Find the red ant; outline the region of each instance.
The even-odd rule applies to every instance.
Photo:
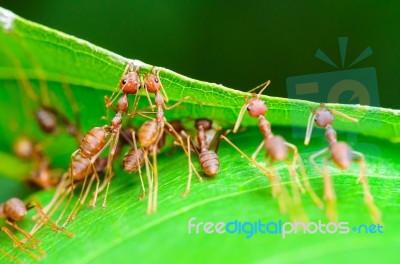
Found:
[[[155,105],[157,109],[156,118],[152,121],[147,122],[141,126],[141,130],[139,130],[139,140],[146,156],[151,145],[157,146],[162,138],[165,131],[167,131],[179,142],[188,158],[189,164],[189,177],[191,179],[192,169],[198,174],[191,161],[190,150],[188,151],[185,146],[181,136],[177,133],[172,125],[166,121],[164,114],[164,110],[170,110],[177,107],[185,101],[191,100],[201,105],[201,103],[188,96],[185,97],[173,105],[168,107],[165,103],[168,99],[158,74],[160,73],[153,66],[151,73],[145,77],[144,86],[146,93],[152,109],[154,109],[149,96],[149,93],[155,93]],[[157,211],[158,181],[157,152],[157,148],[152,148],[153,170],[153,177],[148,172],[149,190],[149,204],[147,212],[149,214],[153,213]],[[164,96],[160,93],[163,92]],[[164,129],[166,125],[167,129]]]
[[[201,168],[204,174],[209,177],[214,177],[218,174],[220,166],[218,155],[216,153],[218,150],[220,139],[222,129],[220,127],[216,129],[213,126],[213,121],[202,117],[202,119],[195,119],[195,127],[197,131],[197,142],[191,140],[189,135],[185,130],[182,124],[179,121],[175,126],[179,128],[177,130],[187,142],[187,145],[190,151],[190,145],[192,145],[194,151],[198,157]],[[189,193],[191,185],[191,174],[188,179],[186,190],[182,193],[182,197],[186,196]],[[198,178],[201,183],[203,181],[202,177],[198,175]],[[174,141],[175,145],[181,146],[181,143]]]
[[[245,111],[247,111],[251,117],[259,119],[259,128],[264,138],[250,158],[224,136],[220,136],[233,147],[244,157],[255,166],[262,171],[269,177],[273,184],[273,195],[278,197],[280,208],[282,212],[286,212],[286,204],[291,202],[286,196],[284,188],[280,186],[280,179],[274,168],[273,163],[279,161],[288,161],[289,148],[292,151],[293,159],[289,165],[289,174],[298,187],[292,186],[295,202],[299,207],[301,204],[301,200],[298,194],[298,188],[301,192],[305,192],[301,184],[295,167],[298,164],[303,177],[305,187],[311,197],[318,206],[322,206],[322,203],[318,197],[314,192],[310,184],[296,146],[285,141],[283,137],[274,135],[271,130],[271,126],[265,116],[268,110],[266,103],[263,100],[259,99],[261,93],[267,88],[270,83],[268,80],[258,94],[253,94],[251,99],[245,98],[246,104],[241,109],[238,118],[234,127],[233,132],[236,133],[239,128],[241,122]],[[271,163],[268,170],[263,167],[255,160],[262,148],[264,148],[266,152],[266,157],[270,158]],[[257,89],[262,86],[259,86],[254,89]]]
[[[106,192],[103,203],[103,208],[105,208],[111,179],[113,177],[112,168],[112,161],[117,148],[122,122],[122,114],[128,112],[128,94],[137,94],[140,84],[137,71],[133,71],[134,66],[133,63],[129,63],[124,72],[119,83],[120,91],[115,97],[115,91],[110,99],[106,98],[108,108],[110,106],[117,111],[110,124],[102,127],[96,127],[90,130],[83,139],[78,150],[71,155],[71,160],[70,167],[66,176],[70,178],[70,183],[64,180],[50,203],[46,208],[48,210],[54,206],[56,202],[58,204],[62,201],[57,202],[58,198],[61,194],[64,196],[69,193],[70,197],[57,221],[58,222],[63,216],[73,196],[74,182],[83,182],[82,188],[79,198],[68,217],[63,226],[74,219],[80,208],[83,204],[91,188],[93,181],[96,180],[96,188],[90,206],[95,207],[98,194],[106,187]],[[95,167],[96,163],[100,156],[110,144],[110,151],[106,162],[104,162],[106,168],[101,168],[106,170],[105,180],[101,186],[98,171]],[[111,104],[121,92],[124,94],[119,98],[116,109]],[[89,178],[91,179],[86,187],[86,180]]]
[[[197,152],[200,164],[203,171],[207,176],[212,177],[216,176],[219,170],[220,164],[218,156],[216,153],[218,149],[219,141],[221,133],[220,134],[221,129],[214,130],[212,125],[212,121],[208,119],[197,119],[195,122],[195,127],[197,130],[197,137],[199,148]],[[212,140],[208,140],[207,136],[213,129],[215,133]],[[211,145],[215,150],[215,151],[209,149]]]
[[[0,230],[6,234],[14,243],[18,248],[31,256],[33,259],[38,259],[45,254],[38,245],[40,241],[26,231],[21,228],[17,225],[17,222],[22,220],[26,217],[28,209],[35,208],[41,218],[41,222],[46,225],[50,227],[54,230],[58,232],[62,231],[66,235],[71,237],[74,235],[70,233],[65,231],[60,228],[53,222],[50,219],[43,211],[35,202],[31,201],[25,204],[24,202],[17,198],[11,198],[4,203],[0,204],[0,219],[6,219],[5,223],[20,233],[25,237],[26,241],[22,242],[14,235],[8,227],[4,226],[1,227]],[[31,249],[38,249],[41,256],[39,256],[26,249],[25,247],[29,247]],[[29,242],[33,244],[33,246],[30,246],[24,242]]]
[[[334,121],[334,113],[353,122],[358,122],[358,120],[348,116],[336,110],[327,109],[324,103],[321,103],[319,108],[311,111],[308,122],[305,140],[305,144],[308,145],[312,134],[313,120],[319,128],[325,128],[325,138],[329,145],[329,146],[310,156],[309,160],[318,172],[323,176],[324,182],[324,196],[327,202],[326,213],[330,221],[337,221],[337,214],[336,197],[329,173],[328,162],[331,160],[342,170],[348,169],[351,165],[353,161],[359,163],[360,169],[360,174],[357,181],[362,183],[364,190],[364,200],[374,223],[381,223],[381,213],[374,203],[365,174],[365,169],[366,165],[364,155],[361,153],[353,150],[346,142],[338,141],[336,132],[333,128],[332,125]],[[322,171],[314,160],[318,157],[326,153],[330,153],[330,157],[324,158],[324,166]]]
[[[50,189],[56,186],[59,182],[62,174],[58,171],[50,168],[50,164],[48,158],[44,154],[40,145],[32,140],[26,137],[20,137],[14,144],[13,148],[14,152],[20,159],[25,160],[29,160],[34,162],[34,170],[26,180],[29,185],[33,185],[41,189],[46,190]]]

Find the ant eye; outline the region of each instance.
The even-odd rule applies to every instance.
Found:
[[[127,83],[127,79],[123,79],[122,82],[123,86],[124,85]]]
[[[247,110],[250,111],[250,106],[247,106]]]
[[[155,78],[154,80],[157,84],[159,82],[158,78]]]

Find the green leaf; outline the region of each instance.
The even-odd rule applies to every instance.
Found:
[[[161,153],[159,160],[160,189],[158,213],[150,216],[145,215],[146,201],[137,201],[140,191],[138,176],[124,173],[120,168],[121,158],[115,162],[116,176],[112,180],[107,210],[83,208],[74,222],[67,227],[76,237],[70,238],[44,227],[38,234],[42,248],[47,254],[42,263],[58,263],[66,260],[70,263],[107,263],[111,261],[164,262],[191,262],[204,259],[214,262],[231,261],[264,262],[312,262],[348,260],[354,261],[393,260],[400,240],[398,236],[400,176],[398,146],[391,142],[400,142],[400,111],[363,106],[328,105],[361,120],[357,125],[338,118],[334,127],[346,134],[338,136],[348,140],[355,149],[366,154],[369,181],[376,203],[383,213],[384,234],[358,234],[352,231],[346,235],[334,234],[293,234],[284,239],[279,235],[257,234],[247,240],[245,234],[188,234],[188,220],[196,216],[196,222],[262,221],[288,221],[290,216],[279,213],[277,201],[271,197],[271,186],[268,180],[226,143],[222,143],[220,150],[221,170],[216,179],[207,179],[201,184],[194,178],[190,194],[184,198],[179,197],[185,188],[187,173],[187,162],[182,151]],[[0,7],[0,108],[2,120],[0,124],[0,144],[1,158],[0,175],[12,178],[19,178],[24,172],[16,173],[10,168],[18,166],[22,170],[27,164],[10,155],[13,143],[18,136],[27,135],[43,143],[53,165],[67,168],[70,155],[77,147],[75,142],[62,133],[54,136],[42,135],[33,118],[33,112],[38,103],[28,94],[31,87],[38,97],[43,97],[43,83],[47,84],[52,105],[73,119],[73,108],[66,91],[70,89],[79,107],[82,131],[109,123],[101,118],[105,113],[103,97],[113,91],[126,65],[129,60],[76,38],[25,20]],[[191,79],[162,68],[161,78],[172,104],[187,95],[203,102],[203,106],[188,100],[177,110],[167,112],[167,120],[207,117],[217,121],[226,128],[232,127],[242,106],[245,93],[217,85]],[[262,96],[270,108],[267,117],[272,124],[274,133],[284,136],[288,141],[298,146],[304,160],[325,145],[314,137],[309,147],[303,146],[301,137],[311,108],[319,104],[304,101]],[[342,172],[335,167],[329,167],[337,193],[340,221],[350,222],[350,227],[371,223],[363,203],[362,187],[356,183],[359,168],[355,165],[347,172]],[[242,124],[250,128],[229,138],[246,153],[251,154],[261,141],[256,121],[246,116]],[[327,221],[322,210],[317,208],[308,196],[303,195],[304,208],[312,222]],[[13,247],[4,234],[0,234],[0,248],[26,262],[34,262],[31,258]],[[322,197],[323,178],[306,162],[307,173],[316,192]],[[290,188],[286,166],[280,164],[277,168],[284,186]],[[52,191],[34,194],[45,204],[51,199]],[[135,60],[145,73],[151,66]],[[33,225],[27,218],[22,224],[27,230]],[[142,97],[141,106],[146,106],[146,99]],[[0,262],[8,260],[0,254]],[[144,119],[134,119],[135,125]]]

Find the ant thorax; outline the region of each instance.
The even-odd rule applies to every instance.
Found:
[[[330,145],[336,142],[337,142],[337,134],[335,130],[334,130],[330,124],[329,124],[326,126],[325,137],[327,141]]]
[[[271,126],[267,119],[263,116],[259,116],[259,128],[261,132],[266,139],[273,137],[273,134],[271,130]]]

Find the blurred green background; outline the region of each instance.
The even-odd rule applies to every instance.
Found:
[[[205,81],[219,83],[235,89],[248,90],[270,78],[273,82],[267,93],[274,96],[287,96],[286,79],[292,76],[329,72],[339,70],[314,57],[317,48],[323,50],[336,64],[340,66],[340,55],[337,37],[348,36],[347,64],[354,60],[366,47],[370,46],[374,54],[351,68],[373,67],[376,69],[380,101],[382,107],[399,108],[400,89],[397,87],[400,82],[400,36],[398,32],[400,24],[400,2],[392,0],[388,1],[319,1],[259,1],[188,1],[178,0],[170,1],[150,0],[132,1],[96,1],[58,0],[8,1],[0,0],[0,5],[23,17],[76,36],[124,56],[141,60],[147,63],[165,67],[190,77]],[[360,103],[356,99],[350,100],[350,94],[340,102]]]

